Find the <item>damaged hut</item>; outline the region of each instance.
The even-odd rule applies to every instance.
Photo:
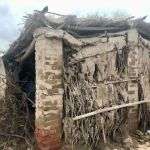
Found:
[[[12,131],[15,133],[19,132],[24,138],[29,137],[29,134],[34,133],[36,138],[38,148],[42,150],[45,149],[49,150],[60,149],[63,143],[74,145],[85,145],[94,150],[101,142],[108,143],[112,141],[131,144],[130,134],[139,128],[145,132],[150,126],[150,57],[150,24],[144,22],[144,18],[135,19],[131,18],[124,18],[115,20],[101,17],[95,18],[78,18],[72,14],[67,16],[56,14],[50,14],[46,8],[41,11],[36,11],[32,14],[26,16],[25,25],[18,39],[12,43],[7,53],[2,57],[5,65],[7,89],[6,90],[6,99],[8,104],[12,103],[17,107],[16,114],[12,113],[10,119],[19,115],[20,122],[24,125],[14,128],[18,131]]]

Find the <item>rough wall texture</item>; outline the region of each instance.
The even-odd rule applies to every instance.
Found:
[[[65,91],[64,96],[68,94],[71,98],[67,97],[64,101],[67,109],[64,109],[66,117],[72,117],[87,113],[97,109],[98,108],[106,108],[127,103],[133,103],[144,99],[138,98],[140,97],[138,91],[140,86],[139,85],[139,37],[138,33],[134,30],[130,30],[127,34],[117,34],[120,36],[114,37],[109,37],[108,41],[103,38],[98,39],[90,38],[84,40],[94,41],[95,45],[86,46],[81,49],[73,55],[75,60],[72,66],[68,70],[67,74],[69,75],[67,82],[68,86]],[[135,131],[139,124],[139,106],[136,106],[120,109],[116,111],[112,111],[108,113],[102,115],[104,122],[99,124],[103,124],[105,129],[105,135],[104,139],[113,133],[113,139],[117,141],[123,140],[122,142],[131,144],[131,141],[129,141],[129,131]],[[103,129],[97,125],[98,120],[91,121],[89,116],[88,120],[90,123],[86,123],[86,119],[83,119],[83,126],[81,121],[78,126],[76,123],[73,127],[73,133],[72,131],[73,140],[70,142],[71,137],[69,134],[70,131],[64,131],[66,136],[67,142],[70,143],[74,141],[85,141],[85,143],[89,143],[96,139],[101,140],[96,134],[101,132]],[[93,128],[97,129],[96,133],[94,131],[90,130],[90,126],[87,126],[91,123]],[[82,138],[82,135],[87,135],[87,137],[91,137],[91,139],[86,139]],[[86,92],[82,90],[83,86],[85,90],[87,86],[90,87]],[[76,75],[78,80],[70,80]],[[83,81],[86,84],[79,84]],[[93,103],[97,108],[92,107]],[[84,127],[83,132],[80,127]],[[100,119],[99,114],[96,118]],[[70,126],[67,124],[65,129]],[[95,145],[94,141],[91,145]],[[92,140],[92,135],[95,135]],[[76,69],[80,67],[80,70]],[[84,110],[85,107],[88,110]],[[107,120],[105,117],[106,114]],[[108,137],[111,139],[112,137]]]
[[[138,34],[136,30],[131,30],[128,34],[128,38],[130,46],[130,49],[128,59],[128,78],[131,79],[137,79],[138,77],[138,60],[139,62],[138,57],[138,53],[139,49],[138,44]],[[128,124],[130,131],[135,131],[138,127],[139,122],[138,121],[138,106],[134,106],[131,110],[130,108]],[[128,82],[128,94],[129,102],[134,102],[138,101],[138,80],[136,81],[134,81]]]
[[[36,49],[36,131],[35,131],[37,142],[38,148],[41,150],[56,150],[60,148],[61,144],[61,138],[62,130],[61,132],[62,126],[61,128],[62,119],[61,121],[62,115],[62,96],[63,92],[62,87],[62,77],[61,79],[62,71],[62,42],[60,39],[56,39],[52,38],[52,39],[45,38],[44,33],[37,38],[35,49]]]
[[[61,143],[62,125],[61,127],[62,121],[63,94],[62,81],[62,69],[61,71],[63,60],[62,55],[62,51],[63,47],[61,39],[50,37],[45,37],[45,32],[43,32],[37,37],[35,46],[36,52],[36,132],[36,136],[39,149],[44,150],[53,150],[61,148]],[[89,70],[93,77],[95,70],[95,64],[101,64],[98,67],[101,73],[100,78],[97,80],[101,82],[106,79],[109,80],[109,77],[113,78],[117,80],[118,76],[117,74],[115,61],[116,59],[116,51],[114,48],[116,45],[118,49],[121,49],[127,44],[124,37],[117,37],[113,38],[109,38],[109,42],[105,42],[97,43],[97,45],[92,47],[84,47],[74,56],[77,60],[89,56],[83,64],[84,71],[85,73]],[[131,30],[128,34],[129,53],[128,58],[128,65],[127,74],[124,75],[122,79],[135,79],[139,77],[139,67],[143,68],[142,67],[139,52],[140,48],[138,46],[138,35],[135,30]],[[126,101],[133,102],[138,101],[138,81],[127,81],[127,91],[123,91],[125,93],[124,97]],[[98,105],[100,106],[105,104],[109,106],[110,101],[107,100],[114,98],[109,97],[107,89],[105,83],[100,85],[99,86],[99,94],[102,99],[98,98],[97,101]],[[131,131],[135,130],[138,126],[138,106],[134,106],[136,107],[131,108],[129,114],[129,127]],[[97,57],[90,57],[90,55],[95,55],[98,53],[102,53]],[[149,97],[148,90],[145,90],[145,97]],[[93,39],[87,39],[90,41]],[[145,81],[143,77],[143,83]]]
[[[2,58],[0,58],[0,99],[4,97],[5,95],[6,83],[5,85],[6,81],[6,76],[4,64]]]
[[[115,45],[118,49],[122,49],[127,44],[129,48],[128,60],[127,69],[127,74],[124,74],[122,80],[125,79],[129,80],[127,84],[127,91],[126,96],[130,103],[138,101],[138,84],[139,66],[140,61],[139,57],[139,53],[138,40],[138,35],[137,31],[133,29],[128,31],[128,42],[126,43],[125,37],[122,36],[109,38],[109,42],[106,42],[106,39],[101,39],[105,41],[103,43],[101,42],[97,43],[97,45],[92,47],[86,47],[81,50],[75,57],[78,59],[89,56],[101,53],[102,54],[98,57],[92,57],[86,58],[86,60],[84,64],[85,66],[84,68],[88,67],[91,72],[92,76],[93,76],[95,68],[95,63],[99,64],[99,69],[101,73],[102,74],[100,79],[98,80],[107,80],[110,78],[108,77],[113,77],[117,79],[119,75],[116,71],[115,60],[116,62],[116,52],[117,51],[113,50]],[[128,127],[129,127],[131,131],[135,131],[136,128],[137,130],[138,124],[138,106],[134,106],[136,107],[131,108],[129,114]],[[111,102],[107,100],[110,99],[107,97],[109,92],[105,90],[103,90],[107,87],[105,85],[102,89],[101,84],[99,84],[98,87],[99,91],[98,92],[98,96],[99,94],[97,101],[99,105],[100,106],[105,103],[106,104]],[[92,39],[88,38],[87,40],[91,41],[94,40],[98,40],[96,39]],[[87,68],[83,71],[87,72]],[[130,81],[130,79],[133,80],[135,79],[135,81]],[[109,98],[113,100],[113,97]]]
[[[130,51],[129,55],[128,64],[128,78],[133,79],[137,78],[138,76],[138,49],[139,48],[135,47]],[[138,82],[136,81],[130,81],[132,82],[128,82],[128,92],[129,102],[134,102],[138,101]],[[129,116],[129,125],[130,131],[136,131],[134,130],[138,128],[138,106],[134,106],[134,108],[130,109]]]

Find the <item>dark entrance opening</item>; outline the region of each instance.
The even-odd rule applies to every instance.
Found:
[[[16,61],[16,55],[13,53],[7,53],[3,58],[4,63],[6,72],[6,85],[7,83],[6,92],[6,104],[7,110],[6,115],[7,113],[6,119],[7,117],[6,124],[6,132],[13,135],[17,135],[18,136],[15,140],[17,149],[26,149],[31,146],[33,147],[35,143],[34,135],[35,127],[35,53],[33,49],[31,54],[22,61],[20,62]],[[18,138],[21,137],[23,138]]]

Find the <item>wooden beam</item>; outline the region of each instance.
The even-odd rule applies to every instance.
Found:
[[[84,32],[85,30],[85,32],[90,31],[104,31],[102,32],[107,31],[120,30],[123,28],[119,27],[84,27],[78,26],[77,28],[73,28],[72,26],[72,30],[80,32]],[[70,26],[70,28],[71,28],[71,27]]]
[[[112,50],[99,53],[92,55],[80,58],[76,60],[74,60],[70,62],[69,61],[69,65],[73,65],[80,62],[84,61],[88,58],[90,58],[100,56],[108,53],[117,51],[116,48],[113,48]]]
[[[143,104],[146,103],[150,103],[150,100],[142,100],[144,101],[139,101],[137,102],[124,104],[110,107],[101,109],[99,109],[95,111],[89,113],[74,117],[72,120],[74,121],[89,117],[99,114],[111,111],[116,110],[123,108],[130,107],[137,105]]]
[[[59,16],[64,17],[68,15],[65,15],[53,12],[47,12],[47,13]]]
[[[28,47],[24,50],[22,51],[24,52],[23,56],[20,56],[20,58],[18,54],[18,58],[17,56],[16,61],[20,63],[27,59],[34,51],[35,39],[33,39],[33,40]]]
[[[112,84],[122,83],[127,82],[136,81],[140,80],[136,77],[133,79],[129,79],[123,80],[113,81],[109,81],[105,83],[105,85]]]
[[[91,87],[93,88],[97,88],[98,86],[96,85],[103,84],[107,85],[111,84],[115,84],[127,82],[130,82],[135,81],[136,82],[140,79],[137,77],[132,77],[132,79],[119,80],[115,81],[100,81],[97,83],[98,84]]]

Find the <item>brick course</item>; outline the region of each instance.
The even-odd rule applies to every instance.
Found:
[[[44,36],[44,34],[41,34],[38,38],[37,36],[35,48],[36,50],[36,105],[36,122],[35,120],[36,127],[35,134],[37,141],[38,149],[41,150],[56,150],[60,148],[61,146],[61,137],[62,133],[61,129],[62,129],[61,125],[62,113],[62,97],[63,93],[61,77],[62,71],[62,69],[61,71],[63,59],[62,61],[62,43],[61,39],[49,39]]]

